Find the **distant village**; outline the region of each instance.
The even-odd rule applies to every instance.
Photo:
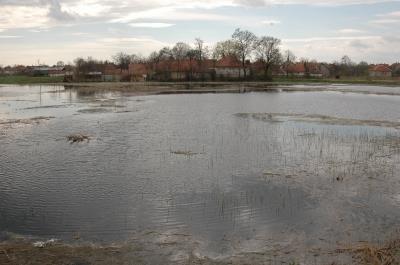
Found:
[[[58,77],[65,82],[133,82],[156,81],[237,81],[241,80],[256,81],[268,81],[278,77],[283,78],[329,78],[338,79],[351,77],[356,78],[387,79],[400,78],[400,63],[390,64],[369,64],[365,62],[355,63],[347,56],[343,56],[340,60],[330,63],[319,62],[302,58],[298,59],[291,51],[281,51],[281,40],[267,36],[258,37],[249,31],[237,29],[232,35],[231,39],[219,42],[211,49],[205,45],[203,40],[197,38],[192,46],[179,41],[173,48],[165,47],[158,51],[152,52],[149,56],[131,55],[121,52],[113,56],[111,61],[103,61],[92,58],[77,58],[72,64],[65,64],[61,61],[52,66],[45,65],[29,66],[19,65],[0,67],[0,76],[38,76]]]

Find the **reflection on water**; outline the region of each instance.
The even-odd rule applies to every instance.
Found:
[[[59,87],[0,87],[0,120],[27,119],[40,116],[54,116],[55,118],[36,125],[2,127],[0,137],[0,229],[22,234],[56,237],[70,239],[77,233],[89,240],[123,240],[137,231],[148,230],[164,231],[178,230],[191,235],[201,243],[201,251],[211,256],[226,255],[242,251],[262,251],[277,245],[293,251],[319,247],[333,248],[339,243],[385,240],[397,227],[400,218],[399,181],[400,134],[395,128],[386,127],[304,122],[293,120],[274,122],[234,115],[238,113],[266,113],[317,114],[346,119],[398,121],[400,97],[316,92],[146,96],[136,97],[126,92],[85,92]],[[85,133],[91,135],[91,141],[78,144],[69,144],[64,137],[73,133]]]

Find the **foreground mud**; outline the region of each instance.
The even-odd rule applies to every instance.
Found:
[[[120,245],[100,245],[86,243],[64,244],[56,241],[42,244],[24,239],[13,240],[0,243],[0,265],[18,265],[22,264],[43,265],[100,265],[113,264],[117,265],[134,264],[152,264],[223,265],[228,264],[235,265],[250,264],[254,265],[263,264],[305,264],[294,258],[287,258],[280,256],[286,254],[275,252],[253,252],[238,254],[230,257],[210,258],[198,255],[194,249],[197,244],[191,244],[184,239],[184,235],[176,235],[173,240],[167,236],[162,240],[147,242],[134,240]],[[381,246],[374,245],[363,242],[350,246],[342,246],[323,254],[332,256],[328,263],[317,263],[331,265],[391,265],[400,264],[400,240],[396,240]],[[311,250],[317,258],[321,253],[316,250]]]

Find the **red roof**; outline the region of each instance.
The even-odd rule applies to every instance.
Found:
[[[380,72],[385,73],[392,72],[392,71],[387,65],[381,64],[382,65],[377,65],[372,67],[370,70],[371,71],[376,72]]]
[[[305,63],[295,63],[297,64],[292,64],[287,67],[287,72],[290,73],[305,73],[306,71],[304,64]]]
[[[200,62],[196,60],[191,60],[187,59],[185,60],[179,60],[181,61],[173,60],[169,60],[161,61],[155,65],[155,69],[160,72],[164,71],[177,72],[191,72],[189,71],[198,72],[205,72],[209,70],[210,68],[214,68],[214,61],[212,60],[205,60],[201,62]]]
[[[228,56],[224,57],[218,61],[216,63],[216,67],[227,68],[239,68],[242,66],[240,62],[236,57],[231,55],[232,56]]]
[[[145,75],[149,73],[150,69],[149,65],[148,64],[140,63],[131,63],[129,66],[129,73],[131,74],[140,76],[141,75]]]

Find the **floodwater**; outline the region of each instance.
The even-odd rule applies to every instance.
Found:
[[[373,94],[379,87],[371,87],[371,94],[327,91],[229,94],[163,95],[136,96],[127,92],[103,91],[96,92],[57,86],[0,86],[0,230],[24,235],[71,240],[76,236],[89,241],[114,242],[123,241],[143,231],[187,235],[199,255],[212,258],[228,257],[242,253],[278,253],[274,256],[292,256],[303,261],[311,260],[317,264],[338,247],[363,241],[381,243],[398,236],[400,216],[400,96]],[[87,134],[91,140],[70,144],[65,137],[75,133]]]

